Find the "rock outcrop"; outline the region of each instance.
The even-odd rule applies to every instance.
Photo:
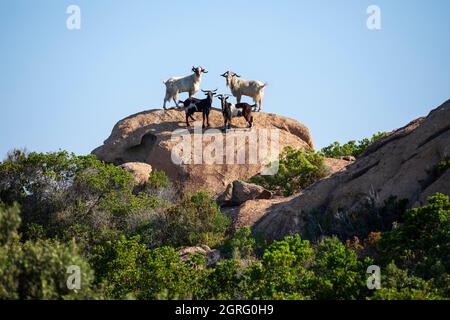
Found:
[[[287,234],[298,233],[307,235],[311,216],[319,216],[326,213],[331,225],[345,214],[363,212],[367,205],[382,206],[392,196],[399,200],[406,199],[408,207],[415,207],[425,204],[428,196],[438,192],[450,195],[450,169],[439,176],[435,172],[435,166],[450,156],[450,100],[433,111],[426,117],[420,118],[393,132],[369,146],[363,155],[340,171],[316,183],[301,193],[285,199],[259,200],[250,200],[238,207],[230,209],[228,213],[232,216],[236,227],[253,226],[256,231],[262,232],[273,238],[280,238]],[[328,233],[325,225],[319,225],[318,232]]]
[[[237,180],[229,184],[223,193],[217,198],[217,202],[219,206],[235,206],[240,205],[245,202],[249,200],[260,199],[268,199],[272,198],[272,193],[266,189],[261,186]]]
[[[236,159],[239,152],[244,151],[245,163],[227,163],[227,159],[223,157],[223,164],[196,164],[193,157],[190,164],[176,164],[172,159],[172,151],[179,144],[179,140],[171,139],[176,130],[186,129],[184,111],[178,110],[150,110],[127,117],[118,122],[113,129],[110,136],[101,147],[97,148],[92,152],[101,160],[118,165],[130,162],[138,162],[150,164],[153,169],[165,171],[172,180],[179,181],[181,189],[188,191],[197,191],[201,190],[218,193],[223,191],[228,184],[235,180],[245,180],[259,173],[269,160],[258,156],[257,162],[249,160],[249,147],[255,147],[255,142],[250,142],[246,136],[250,133],[258,134],[264,130],[278,129],[280,150],[289,145],[298,148],[313,148],[312,139],[307,128],[295,120],[269,113],[254,113],[254,126],[252,130],[247,129],[243,118],[233,119],[234,132],[236,136],[235,150],[234,154]],[[224,148],[228,145],[224,134],[219,130],[205,132],[200,143],[201,148],[200,155],[207,150],[208,145],[217,138],[223,142]],[[221,129],[223,125],[223,117],[220,110],[212,109],[210,116],[211,128]],[[195,124],[201,133],[201,114],[197,113],[193,116],[198,120]],[[191,137],[194,129],[190,128],[187,135]],[[193,137],[190,145],[196,147]],[[258,138],[257,143],[259,148],[262,144]],[[268,149],[271,142],[267,141]]]
[[[192,256],[200,254],[200,255],[204,255],[206,259],[206,263],[208,267],[213,266],[221,259],[220,251],[216,249],[211,249],[209,246],[205,245],[198,245],[200,246],[187,247],[180,250],[177,253],[181,260],[185,262],[189,260]]]
[[[152,171],[152,167],[148,164],[139,162],[129,162],[122,164],[121,167],[132,174],[134,178],[136,184],[141,186],[146,184]]]

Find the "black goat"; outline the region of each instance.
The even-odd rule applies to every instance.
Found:
[[[253,104],[253,106],[247,103],[240,103],[234,104],[227,102],[229,95],[220,95],[216,96],[221,100],[222,112],[224,119],[224,125],[226,129],[228,123],[228,129],[232,128],[231,127],[231,121],[233,117],[244,117],[248,124],[248,127],[251,128],[253,123],[252,108],[257,106]]]
[[[202,112],[202,128],[208,127],[210,126],[209,121],[209,116],[212,105],[213,98],[217,92],[217,88],[216,90],[202,90],[207,97],[205,99],[189,98],[184,101],[180,101],[179,103],[183,103],[185,109],[186,117],[186,124],[189,128],[190,124],[189,123],[189,117],[192,120],[196,120],[191,116],[196,112]],[[207,122],[207,126],[205,126],[205,118]]]

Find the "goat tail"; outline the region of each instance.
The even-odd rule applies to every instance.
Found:
[[[161,80],[164,85],[166,85],[167,88],[173,81],[170,79],[165,80],[161,78],[160,80]]]

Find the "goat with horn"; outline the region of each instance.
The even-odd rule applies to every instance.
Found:
[[[188,92],[190,98],[195,95],[195,93],[199,91],[201,82],[202,74],[209,72],[201,66],[197,67],[192,67],[193,74],[183,77],[172,77],[167,80],[163,82],[166,86],[166,92],[164,100],[163,108],[166,109],[166,103],[172,99],[175,103],[175,107],[178,107],[178,102],[179,94],[183,92]]]
[[[264,88],[269,85],[256,80],[249,80],[241,79],[241,76],[231,71],[227,71],[220,76],[227,78],[226,79],[226,84],[230,89],[233,96],[237,98],[237,103],[241,102],[241,96],[247,96],[252,97],[258,109],[257,111],[260,111],[262,107],[262,103],[264,95]]]
[[[220,94],[216,96],[221,100],[222,112],[224,119],[224,128],[231,129],[231,124],[232,118],[237,117],[244,117],[248,124],[248,127],[251,128],[253,123],[252,108],[257,105],[251,105],[247,103],[241,103],[233,104],[227,101],[230,95],[224,95]]]
[[[199,99],[192,97],[189,98],[184,101],[179,101],[179,103],[183,103],[185,109],[186,117],[186,124],[188,128],[190,126],[189,122],[189,118],[192,120],[196,120],[191,116],[197,112],[202,112],[203,121],[202,122],[202,128],[208,127],[210,126],[209,121],[209,116],[212,106],[213,97],[216,95],[217,89],[213,90],[200,90],[206,95],[206,99]],[[205,124],[205,119],[206,121],[206,127]]]

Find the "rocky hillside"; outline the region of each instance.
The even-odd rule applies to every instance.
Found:
[[[151,110],[136,114],[119,121],[114,127],[110,136],[103,145],[93,151],[97,158],[104,161],[120,165],[130,162],[139,162],[151,165],[153,169],[164,170],[172,180],[179,181],[182,189],[190,191],[197,190],[205,190],[211,192],[222,192],[230,182],[240,179],[244,180],[259,173],[262,167],[262,162],[258,160],[257,164],[249,164],[247,155],[246,164],[196,164],[176,165],[171,159],[171,151],[177,142],[170,139],[175,130],[186,128],[184,111],[174,110],[159,110]],[[313,148],[312,138],[307,127],[295,120],[274,114],[260,112],[254,114],[254,125],[252,130],[257,131],[261,129],[279,129],[280,150],[289,145],[298,148]],[[223,129],[223,117],[220,111],[212,110],[210,116],[211,128]],[[242,138],[249,131],[243,118],[235,118],[232,124],[237,128],[238,132],[242,132]],[[201,126],[201,114],[197,113],[193,116],[198,120],[196,124]],[[249,149],[249,140],[245,141],[241,148],[245,148],[246,153]],[[202,146],[203,150],[210,143],[209,139],[204,139]],[[331,163],[331,167],[343,168],[341,163]],[[195,124],[191,120],[191,125]],[[194,132],[191,127],[190,132]]]
[[[257,200],[248,201],[240,206],[227,210],[234,218],[236,227],[250,226],[274,238],[280,238],[287,234],[298,233],[311,237],[316,237],[325,234],[343,233],[348,236],[347,230],[339,230],[339,223],[345,220],[347,229],[351,229],[351,224],[371,208],[384,206],[390,197],[407,201],[407,207],[418,207],[425,203],[427,197],[437,192],[450,194],[450,169],[440,174],[435,170],[438,163],[450,157],[450,99],[425,117],[415,120],[371,145],[361,157],[341,171],[316,183],[300,194],[285,199]]]
[[[370,208],[383,208],[389,201],[406,203],[406,207],[416,207],[424,204],[428,196],[438,192],[450,194],[450,170],[438,175],[436,165],[450,156],[450,100],[425,117],[417,119],[370,145],[363,155],[355,161],[347,161],[336,159],[325,159],[331,175],[317,182],[299,194],[286,198],[272,196],[257,186],[246,184],[236,180],[246,180],[262,171],[263,164],[248,164],[248,157],[245,164],[192,164],[176,165],[171,158],[171,152],[177,142],[171,139],[174,130],[186,128],[183,110],[151,110],[130,116],[118,122],[104,145],[92,151],[100,160],[127,167],[127,163],[133,163],[133,173],[141,162],[159,170],[164,170],[172,180],[179,181],[182,190],[189,192],[202,190],[219,194],[218,203],[224,205],[223,211],[232,217],[235,227],[251,226],[257,231],[268,235],[273,238],[281,238],[287,234],[299,233],[305,237],[316,238],[322,235],[338,234],[342,237],[353,236],[352,229],[362,230],[359,220],[365,220],[366,225],[371,223]],[[313,149],[313,144],[308,129],[297,121],[277,115],[260,112],[254,114],[254,130],[265,129],[279,129],[280,151],[286,146]],[[249,132],[243,119],[234,119],[233,124],[245,142],[240,146],[248,152],[250,142],[243,137]],[[212,110],[210,118],[211,127],[221,129],[224,123],[220,110]],[[203,151],[212,140],[205,138],[202,142]],[[396,217],[382,217],[386,224]],[[225,144],[225,135],[218,131],[220,136]],[[196,113],[196,119],[201,121],[201,115]],[[188,132],[192,136],[193,128]]]

